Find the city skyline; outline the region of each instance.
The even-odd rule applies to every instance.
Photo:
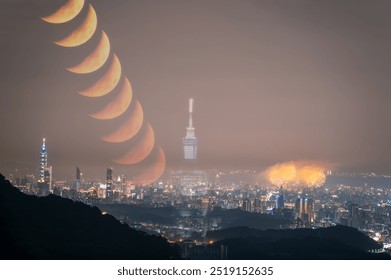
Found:
[[[391,58],[388,52],[391,22],[387,12],[390,3],[381,0],[376,6],[364,1],[329,1],[322,3],[300,0],[287,3],[283,1],[179,1],[170,0],[164,6],[160,1],[93,2],[101,27],[105,29],[143,108],[146,117],[155,130],[155,137],[165,151],[168,169],[177,167],[183,159],[182,137],[187,121],[186,103],[190,97],[197,101],[197,113],[194,117],[199,141],[198,163],[203,168],[248,168],[261,172],[270,166],[284,162],[308,160],[327,165],[330,169],[373,172],[385,174],[391,173],[391,151],[388,144],[391,134],[387,113],[390,102],[388,77]],[[83,19],[78,17],[73,26],[52,27],[44,23],[40,18],[49,15],[65,1],[34,0],[30,1],[1,1],[1,44],[4,50],[2,54],[0,97],[2,126],[7,128],[0,149],[0,169],[28,167],[33,174],[39,165],[39,146],[42,138],[47,138],[50,146],[50,159],[54,177],[72,177],[76,166],[80,166],[87,177],[102,176],[109,165],[119,174],[133,173],[130,168],[115,164],[111,160],[120,155],[126,145],[111,148],[99,138],[121,122],[96,122],[87,116],[102,107],[102,103],[86,100],[77,92],[88,83],[66,72],[65,68],[71,66],[92,49],[94,44],[89,44],[80,49],[64,50],[53,44]],[[96,76],[86,77],[89,83]]]

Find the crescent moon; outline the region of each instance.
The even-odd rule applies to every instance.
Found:
[[[66,69],[69,71],[78,74],[85,74],[93,72],[97,70],[103,66],[107,60],[109,56],[110,52],[110,42],[105,32],[103,30],[102,33],[101,38],[97,46],[92,53],[88,56],[79,64],[73,67]]]
[[[94,114],[90,115],[92,117],[96,119],[104,120],[113,119],[123,114],[128,108],[131,102],[132,98],[132,89],[129,81],[125,76],[122,88],[117,97],[112,101],[104,108],[100,111]]]
[[[106,136],[102,137],[103,140],[107,142],[117,143],[124,142],[131,139],[132,138],[137,134],[141,127],[143,122],[143,111],[141,106],[139,102],[137,100],[133,111],[128,120],[112,133]]]
[[[55,42],[55,44],[65,47],[74,47],[79,46],[85,43],[91,38],[95,31],[97,26],[97,16],[95,11],[91,4],[89,4],[88,13],[85,19],[81,25],[75,30],[62,40]]]
[[[146,131],[144,135],[140,141],[135,145],[131,147],[131,148],[126,154],[119,158],[114,160],[113,161],[118,164],[127,165],[135,164],[140,162],[146,158],[151,152],[154,146],[155,140],[155,138],[153,130],[149,123],[147,125]]]
[[[121,75],[121,65],[119,60],[117,56],[113,54],[112,62],[109,68],[105,74],[97,81],[93,85],[86,89],[80,92],[81,95],[89,97],[98,97],[103,96],[107,94],[113,90],[117,85],[120,79]]]
[[[154,182],[159,179],[164,172],[166,164],[166,160],[165,155],[161,147],[159,145],[158,148],[158,155],[157,159],[153,165],[147,169],[142,172],[141,173],[138,177],[138,178],[135,182],[136,185],[145,186],[150,184]]]
[[[69,1],[53,13],[50,15],[46,17],[42,17],[41,19],[49,23],[58,24],[64,23],[69,21],[73,19],[79,14],[82,9],[84,5],[85,0],[69,0]]]

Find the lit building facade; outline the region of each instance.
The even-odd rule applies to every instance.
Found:
[[[40,154],[39,178],[37,184],[38,189],[37,193],[38,195],[45,196],[52,192],[52,166],[48,166],[48,161],[46,144],[46,140],[47,139],[43,138]]]
[[[295,207],[295,219],[299,219],[301,220],[303,224],[307,225],[314,222],[315,218],[314,200],[310,198],[299,198],[296,200]]]
[[[46,144],[46,140],[47,139],[43,138],[43,142],[41,147],[40,158],[39,179],[39,180],[43,182],[44,181],[45,171],[46,167],[47,169],[47,153]]]
[[[112,168],[108,168],[106,174],[106,198],[108,198],[108,199],[112,197],[113,187],[113,170]]]

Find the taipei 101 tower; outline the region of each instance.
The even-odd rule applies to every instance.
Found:
[[[186,135],[187,136],[182,139],[184,152],[184,159],[187,161],[195,161],[197,158],[197,139],[195,136],[195,129],[193,126],[192,118],[193,108],[193,100],[191,97],[189,100],[189,125],[186,129]]]

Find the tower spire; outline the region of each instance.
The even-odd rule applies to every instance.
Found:
[[[193,128],[192,111],[193,113],[193,100],[191,97],[189,100],[189,128]]]
[[[193,98],[189,98],[189,124],[187,128],[186,129],[186,135],[183,139],[184,157],[187,160],[195,160],[197,157],[197,139],[195,136],[195,129],[193,126],[193,121],[192,117],[193,109]]]

